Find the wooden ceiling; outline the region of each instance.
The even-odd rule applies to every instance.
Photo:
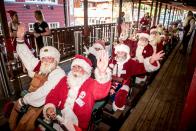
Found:
[[[158,0],[158,2],[162,2],[164,6],[165,5],[172,5],[172,6],[180,9],[187,10],[196,11],[196,0]],[[144,4],[152,5],[151,4],[152,0],[142,0],[140,1]],[[124,0],[122,1],[127,1],[131,2],[129,1],[139,2],[139,0]],[[155,7],[156,0],[153,0],[154,1],[154,5]]]

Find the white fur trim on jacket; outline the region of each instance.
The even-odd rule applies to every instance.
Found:
[[[138,84],[142,82],[145,82],[147,78],[147,76],[143,77],[145,78],[137,77],[136,78],[135,82]]]
[[[124,105],[120,108],[115,105],[115,100],[112,104],[113,111],[121,110],[121,111],[125,109],[125,105]]]
[[[155,66],[150,63],[150,58],[152,57],[147,57],[149,58],[144,59],[144,66],[147,72],[152,72],[158,70],[160,68],[160,64],[157,60],[156,64],[157,62],[157,66]]]
[[[128,54],[130,53],[130,49],[129,46],[128,46],[124,44],[119,44],[114,47],[115,49],[115,54],[119,51],[126,52]]]
[[[56,108],[54,104],[50,103],[49,103],[45,105],[43,109],[43,115],[46,120],[48,121],[52,120],[47,116],[46,112],[48,108],[53,108],[56,113]]]
[[[71,68],[75,65],[81,66],[88,74],[91,74],[92,67],[86,62],[84,60],[80,59],[74,59],[71,65]]]
[[[57,120],[62,124],[69,130],[67,131],[75,131],[74,125],[78,126],[78,119],[76,115],[75,114],[72,109],[68,108],[65,107],[61,112],[62,113],[62,117],[58,115],[57,116]]]
[[[39,107],[43,105],[44,105],[46,97],[50,91],[54,88],[55,88],[55,87],[64,76],[66,76],[64,70],[62,70],[58,65],[57,68],[51,72],[48,76],[48,79],[47,80],[40,88],[33,92],[29,93],[26,94],[23,98],[25,104],[28,104],[35,107]]]
[[[96,67],[95,72],[95,77],[96,79],[99,83],[103,84],[109,81],[110,79],[111,81],[111,74],[112,74],[110,69],[108,67],[106,70],[106,74],[102,76],[100,74],[99,76],[99,71]]]
[[[129,92],[130,89],[128,85],[123,85],[120,89],[120,90],[124,90],[128,92]]]

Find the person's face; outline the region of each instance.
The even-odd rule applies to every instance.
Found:
[[[122,51],[117,51],[116,55],[117,59],[117,61],[122,61],[126,60],[127,56],[127,53]]]
[[[56,68],[57,64],[57,63],[54,58],[50,57],[45,57],[41,58],[41,64],[40,71],[45,74],[49,74],[50,72]]]
[[[16,13],[12,18],[13,23],[14,22],[18,22],[18,15]]]
[[[85,74],[85,70],[80,66],[78,65],[73,65],[75,66],[72,66],[71,70],[73,75],[75,76],[73,77],[79,77],[84,75]]]
[[[97,51],[103,50],[100,48],[93,48]]]
[[[148,44],[148,39],[144,37],[141,37],[138,42],[138,45],[145,46]]]

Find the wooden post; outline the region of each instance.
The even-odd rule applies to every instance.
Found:
[[[119,3],[119,17],[118,18],[120,19],[121,18],[122,6],[122,0],[120,0]],[[119,20],[118,20],[118,24],[121,24],[119,22],[121,21]]]
[[[174,20],[175,7],[173,9],[172,20],[172,24]]]
[[[159,4],[159,8],[158,17],[157,24],[159,24],[160,16],[162,7],[162,3]]]
[[[152,0],[151,4],[150,17],[151,19],[152,15],[153,5],[154,0]]]
[[[170,6],[169,16],[167,25],[167,29],[170,23],[170,18],[171,14],[172,6]]]
[[[138,10],[138,14],[137,25],[137,29],[139,29],[139,22],[140,12],[141,4],[141,0],[139,0]]]
[[[88,36],[89,36],[90,32],[88,25],[88,0],[84,0],[84,33],[83,31],[84,44],[86,47],[89,43]]]
[[[2,25],[2,32],[5,39],[5,41],[7,41],[9,37],[9,32],[7,19],[6,14],[4,2],[4,0],[0,0],[0,7],[1,11],[0,12],[1,22],[0,22]]]
[[[67,5],[66,0],[63,0],[64,12],[64,19],[65,21],[64,22],[66,28],[67,26]]]
[[[167,9],[167,5],[165,5],[165,8],[163,21],[163,27],[165,25],[165,21]]]
[[[157,12],[158,4],[158,0],[156,0],[156,5],[155,9],[153,22],[153,26],[155,26],[156,22]]]
[[[113,22],[113,17],[114,5],[114,0],[112,0],[112,24]]]

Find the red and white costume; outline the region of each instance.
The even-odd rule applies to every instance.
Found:
[[[118,51],[122,51],[127,53],[128,54],[126,60],[125,60],[122,62],[117,62],[115,58],[112,60],[110,60],[109,68],[110,66],[113,70],[113,75],[118,75],[116,76],[120,77],[124,79],[124,81],[123,85],[117,93],[115,97],[115,99],[113,103],[113,110],[116,111],[117,109],[122,110],[124,110],[125,109],[126,101],[128,95],[130,82],[130,78],[133,76],[141,74],[145,74],[147,72],[145,71],[151,72],[156,70],[159,69],[160,65],[158,62],[153,63],[153,66],[149,61],[150,57],[146,58],[143,63],[140,63],[131,59],[130,58],[130,54],[129,56],[130,51],[129,47],[127,45],[121,44],[115,46],[115,55]]]
[[[87,130],[88,125],[91,117],[91,113],[95,102],[97,100],[99,100],[107,96],[111,86],[111,72],[109,68],[105,71],[107,72],[104,76],[100,76],[99,73],[98,69],[96,67],[95,72],[95,76],[96,80],[92,79],[90,76],[90,74],[86,76],[79,79],[73,78],[70,72],[66,78],[66,76],[61,79],[61,80],[56,86],[49,94],[47,97],[43,112],[46,118],[47,118],[46,113],[47,108],[50,107],[57,108],[61,109],[61,111],[63,115],[60,121],[69,129],[67,130],[75,130],[72,125],[74,125],[78,126],[84,130]],[[81,66],[84,70],[90,73],[92,64],[89,59],[79,55],[77,55],[74,60],[71,66],[77,65]]]
[[[48,94],[59,82],[65,75],[65,73],[58,65],[57,68],[53,70],[53,71],[49,73],[47,81],[38,89],[34,92],[29,93],[24,96],[23,99],[24,103],[35,107],[39,107],[45,104],[45,99]],[[19,44],[18,42],[16,49],[17,52],[19,56],[27,70],[30,77],[33,77],[35,72],[39,71],[41,63],[39,59],[34,57],[34,56],[27,46],[26,44]],[[40,51],[40,58],[44,57],[46,56],[55,58],[55,59],[57,62],[58,63],[60,59],[60,54],[56,48],[49,46],[45,46],[47,47],[43,47]]]
[[[145,59],[153,55],[153,49],[151,45],[147,43],[145,45],[144,43],[140,44],[140,41],[139,41],[136,48],[135,54],[134,58],[135,56],[135,59],[141,63],[144,63],[144,59]],[[136,77],[136,83],[144,82],[146,80],[146,76],[145,75],[141,75],[143,76]],[[139,39],[141,39],[143,37],[147,39],[148,41],[149,39],[149,35],[145,33],[140,33],[139,35]]]
[[[149,44],[153,47],[153,51],[156,53],[162,50],[163,50],[163,41],[161,41],[161,39],[160,35],[157,30],[158,29],[154,28],[150,30],[150,36],[149,41],[150,41]],[[157,34],[155,35],[156,34],[151,34],[151,33],[155,32]]]

